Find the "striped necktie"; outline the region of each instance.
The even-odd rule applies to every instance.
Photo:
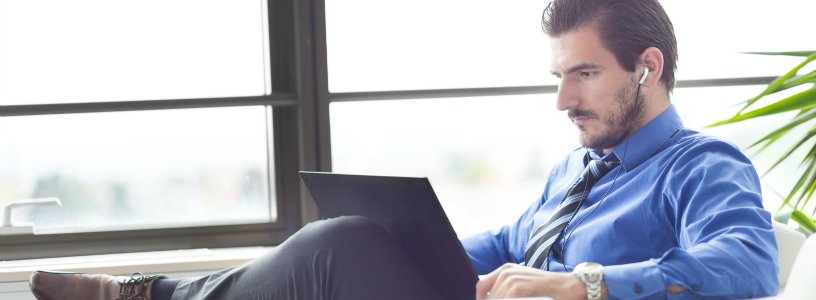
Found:
[[[541,269],[555,241],[576,213],[586,198],[592,186],[602,177],[620,163],[615,155],[609,155],[607,161],[601,160],[594,160],[590,161],[579,179],[570,188],[561,203],[556,207],[555,212],[549,220],[532,234],[527,246],[525,253],[525,265],[531,267]]]

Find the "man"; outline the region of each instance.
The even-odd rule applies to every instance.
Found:
[[[762,209],[757,175],[749,160],[731,145],[684,128],[668,97],[673,87],[677,50],[672,25],[657,0],[556,0],[545,10],[543,28],[553,41],[552,73],[560,79],[557,108],[566,112],[579,129],[582,145],[552,170],[540,201],[533,203],[516,222],[497,230],[468,238],[461,241],[477,272],[485,275],[475,287],[477,298],[548,296],[559,299],[720,298],[748,298],[776,294],[777,250],[768,212]],[[362,217],[346,217],[309,224],[271,253],[249,263],[203,277],[179,280],[138,276],[119,284],[112,276],[35,272],[31,280],[32,290],[39,299],[109,299],[136,296],[155,299],[397,299],[440,299],[436,292],[385,230]]]
[[[541,201],[535,203],[513,224],[497,231],[465,239],[463,243],[478,273],[492,272],[476,286],[479,297],[548,295],[566,299],[584,292],[588,287],[599,288],[601,297],[625,299],[677,297],[686,298],[749,298],[777,293],[777,252],[769,213],[762,209],[758,179],[750,162],[734,146],[684,128],[669,100],[669,94],[674,85],[674,71],[677,53],[672,24],[657,1],[557,0],[545,11],[543,26],[552,41],[552,73],[560,79],[557,108],[565,111],[580,130],[583,148],[576,150],[552,170]],[[586,198],[571,197],[570,190],[591,159],[609,161],[612,169],[595,181]],[[576,281],[579,276],[552,272],[566,272],[585,262],[595,262],[589,271],[595,278],[583,278],[586,284]],[[570,199],[583,204],[576,210],[567,210],[560,222],[553,222]]]

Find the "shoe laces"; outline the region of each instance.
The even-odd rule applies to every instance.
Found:
[[[163,279],[168,277],[161,275],[152,275],[146,276],[141,273],[133,273],[128,280],[120,284],[119,296],[114,300],[144,300],[149,298],[145,295],[151,291],[146,291],[146,284],[157,279]]]

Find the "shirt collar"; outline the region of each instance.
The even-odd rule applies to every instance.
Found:
[[[635,168],[661,149],[676,132],[683,127],[682,121],[673,105],[671,106],[655,118],[639,129],[633,134],[616,146],[612,152],[606,155],[614,154],[621,162],[621,164],[627,172]],[[589,149],[591,159],[600,159],[603,155],[602,149]]]

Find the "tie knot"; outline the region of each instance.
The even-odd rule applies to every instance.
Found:
[[[605,159],[592,160],[587,166],[587,170],[585,172],[586,175],[590,175],[595,180],[599,179],[615,167],[621,163],[614,154],[610,155]]]

